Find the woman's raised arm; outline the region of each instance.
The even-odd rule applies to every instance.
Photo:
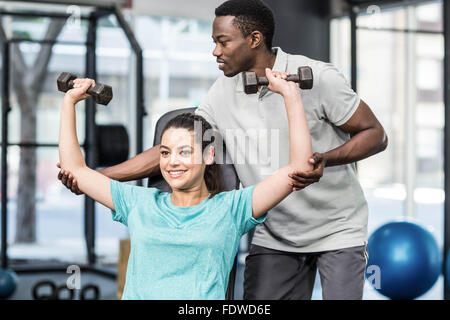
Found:
[[[281,168],[255,186],[252,199],[253,217],[257,219],[280,202],[292,192],[291,178],[287,175],[295,170],[304,171],[312,170],[312,165],[307,162],[312,154],[312,148],[310,135],[300,91],[296,83],[285,80],[288,74],[284,72],[273,72],[269,69],[266,69],[266,75],[269,81],[269,89],[274,92],[282,95],[284,99],[287,115],[289,127],[289,164]]]
[[[114,205],[112,199],[110,187],[110,179],[94,170],[87,167],[77,138],[76,125],[76,114],[75,107],[76,103],[90,96],[85,93],[89,87],[95,85],[94,80],[86,79],[74,79],[74,88],[68,91],[64,97],[61,112],[59,136],[59,155],[62,170],[70,171],[76,179],[78,183],[78,188],[87,195],[114,211]]]

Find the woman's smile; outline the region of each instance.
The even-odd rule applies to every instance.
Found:
[[[168,172],[170,177],[173,179],[175,179],[179,178],[184,175],[184,173],[188,170],[169,170]]]

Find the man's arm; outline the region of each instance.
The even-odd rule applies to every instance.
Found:
[[[388,144],[388,138],[382,126],[369,107],[362,99],[357,109],[350,119],[338,128],[343,131],[350,134],[351,138],[347,142],[340,146],[325,153],[314,153],[309,162],[314,165],[314,170],[309,172],[293,172],[289,175],[293,180],[294,190],[300,190],[313,183],[319,181],[323,174],[323,167],[349,164],[366,158],[385,150]]]
[[[362,99],[359,106],[351,118],[344,124],[338,127],[343,131],[351,135],[351,139],[342,145],[323,154],[323,157],[326,162],[325,166],[331,166],[349,164],[366,158],[385,150],[388,144],[388,138],[382,126],[369,107]]]
[[[159,145],[157,145],[120,164],[99,170],[97,171],[111,179],[121,181],[128,181],[146,178],[160,173],[159,163],[160,153]],[[75,194],[79,195],[83,194],[78,187],[78,182],[72,173],[66,170],[59,170],[58,178],[62,183],[65,186]],[[60,164],[56,165],[61,168]]]
[[[160,151],[159,144],[147,150],[124,162],[117,165],[101,169],[99,172],[107,176],[112,179],[119,181],[128,181],[141,179],[158,174],[160,171],[159,165]]]

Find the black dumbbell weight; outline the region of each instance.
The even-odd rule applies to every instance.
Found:
[[[292,81],[298,83],[301,89],[312,89],[313,85],[313,73],[311,68],[307,66],[303,66],[298,68],[297,74],[291,74],[287,77],[286,81]],[[246,94],[253,94],[258,92],[258,86],[263,85],[267,85],[270,83],[266,77],[258,77],[255,72],[243,72],[243,80],[244,90]]]
[[[99,104],[106,105],[110,102],[113,96],[112,90],[111,86],[105,85],[100,83],[96,83],[95,87],[90,87],[87,91],[88,94],[92,96],[95,102]],[[67,92],[69,90],[73,88],[73,82],[77,77],[76,75],[66,72],[62,72],[58,78],[57,81],[58,90],[63,92]]]
[[[74,290],[67,287],[67,284],[63,284],[56,288],[55,293],[56,299],[59,300],[73,300],[75,295]],[[66,294],[63,293],[65,292]]]
[[[85,286],[84,286],[81,291],[80,294],[80,300],[96,300],[100,299],[100,291],[99,287],[93,284],[89,284]],[[86,293],[91,292],[90,297],[87,296],[90,296]]]
[[[49,280],[45,280],[41,281],[38,281],[32,288],[32,296],[34,300],[55,300],[57,299],[55,291],[56,291],[56,285],[53,281]]]

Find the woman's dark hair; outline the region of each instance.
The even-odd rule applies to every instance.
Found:
[[[207,130],[213,130],[211,125],[202,117],[191,113],[182,113],[168,121],[161,134],[161,139],[165,131],[171,128],[183,128],[195,133],[196,125],[194,124],[201,124],[201,126],[202,155],[207,147],[215,146],[218,141],[213,134],[210,141],[203,139]],[[206,166],[204,177],[206,185],[211,197],[223,191],[224,189],[222,171],[219,165],[215,161],[211,164]],[[215,148],[216,152],[219,148]]]
[[[261,0],[230,0],[223,3],[215,9],[215,13],[216,17],[221,16],[234,16],[235,18],[233,24],[240,29],[240,30],[245,38],[254,31],[259,31],[263,34],[266,47],[270,51],[272,48],[272,42],[275,30],[275,23],[272,10]]]

